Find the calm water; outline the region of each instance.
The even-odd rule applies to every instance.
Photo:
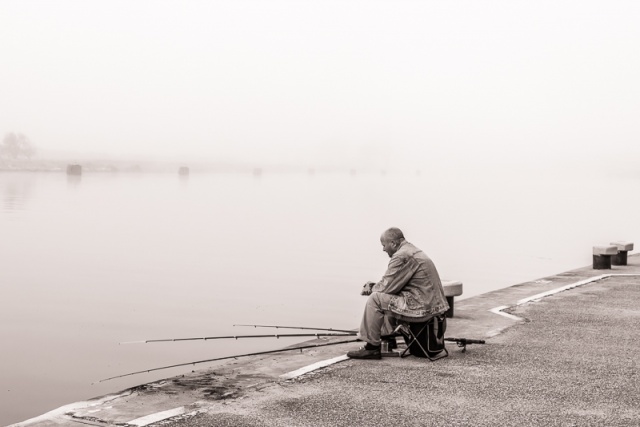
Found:
[[[256,331],[231,327],[235,322],[353,328],[358,325],[364,299],[358,295],[362,283],[380,278],[388,259],[378,241],[381,231],[390,226],[402,227],[409,240],[432,256],[443,278],[462,280],[466,297],[591,263],[591,245],[616,239],[639,240],[637,222],[626,223],[624,217],[638,212],[638,181],[599,177],[539,176],[464,179],[453,174],[440,176],[319,174],[247,175],[222,174],[196,175],[184,180],[173,174],[88,174],[73,180],[62,174],[4,173],[0,175],[0,259],[2,263],[0,329],[1,354],[0,375],[0,426],[20,421],[65,404],[191,370],[187,368],[140,375],[93,385],[96,380],[142,369],[282,346],[286,340],[220,341],[133,345],[118,345],[121,341],[174,337],[250,333]]]

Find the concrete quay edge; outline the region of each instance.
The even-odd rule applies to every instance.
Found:
[[[215,411],[235,401],[243,401],[245,405],[255,397],[255,393],[272,388],[274,384],[296,381],[298,377],[295,372],[307,375],[316,369],[347,360],[344,356],[345,352],[358,347],[359,343],[350,343],[295,352],[259,356],[230,361],[211,368],[204,368],[188,374],[138,386],[121,392],[63,406],[40,416],[11,425],[44,427],[65,425],[76,426],[80,424],[102,426],[116,425],[125,427],[187,422],[191,418],[204,413]],[[456,317],[448,319],[447,336],[486,339],[490,342],[511,327],[526,322],[526,318],[511,313],[514,308],[536,302],[554,295],[609,278],[640,276],[640,254],[630,255],[627,266],[615,266],[610,270],[594,270],[589,266],[545,277],[476,296],[456,302]],[[337,338],[322,338],[308,343],[325,343]],[[448,345],[449,352],[459,351],[454,346]],[[467,352],[472,352],[475,347],[471,346]]]

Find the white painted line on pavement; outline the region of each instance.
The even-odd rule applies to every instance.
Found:
[[[49,420],[53,424],[58,424],[59,419],[65,416],[65,414],[98,406],[119,398],[131,395],[132,391],[128,391],[118,394],[112,394],[104,396],[98,399],[94,399],[89,401],[84,401],[76,402],[62,406],[39,416],[20,422],[13,424],[7,427],[20,427],[27,426],[38,423],[48,424]]]
[[[538,300],[551,295],[567,290],[600,280],[611,276],[610,274],[608,275],[603,275],[592,277],[588,279],[577,282],[561,287],[554,289],[541,293],[519,300],[516,304],[516,306],[524,304],[529,302]]]
[[[528,302],[537,301],[545,297],[550,296],[563,291],[571,289],[604,279],[611,277],[640,277],[640,274],[624,273],[619,274],[605,274],[598,276],[594,276],[590,278],[580,281],[561,287],[544,292],[525,298],[521,299],[511,306],[501,306],[495,307],[489,310],[491,312],[511,319],[517,321],[523,321],[524,319],[520,317],[501,311],[508,308],[514,307],[528,303]],[[501,328],[498,332],[502,330]]]
[[[322,361],[320,361],[293,371],[280,375],[280,378],[285,379],[292,379],[318,369],[349,359],[348,358],[345,353],[345,355],[340,356]]]
[[[501,306],[493,308],[488,311],[508,318],[512,320],[519,321],[524,321],[524,319],[523,318],[507,313],[501,311],[510,307],[505,305],[506,306]]]
[[[129,421],[126,424],[141,426],[145,426],[149,424],[153,423],[172,417],[185,414],[186,410],[184,406],[172,409],[151,414]]]

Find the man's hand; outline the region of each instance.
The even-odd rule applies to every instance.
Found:
[[[362,295],[366,296],[372,294],[372,288],[375,284],[375,282],[372,282],[370,281],[364,284],[362,289],[361,294]]]

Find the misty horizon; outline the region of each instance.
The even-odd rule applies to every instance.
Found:
[[[640,159],[637,121],[640,63],[635,51],[640,39],[640,6],[633,2],[538,2],[531,4],[457,2],[450,4],[406,2],[257,2],[253,1],[176,3],[172,2],[4,2],[0,6],[0,56],[4,62],[0,72],[0,133],[21,132],[29,137],[42,155],[59,152],[108,158],[288,165],[414,169],[476,165],[597,164],[615,165]]]

